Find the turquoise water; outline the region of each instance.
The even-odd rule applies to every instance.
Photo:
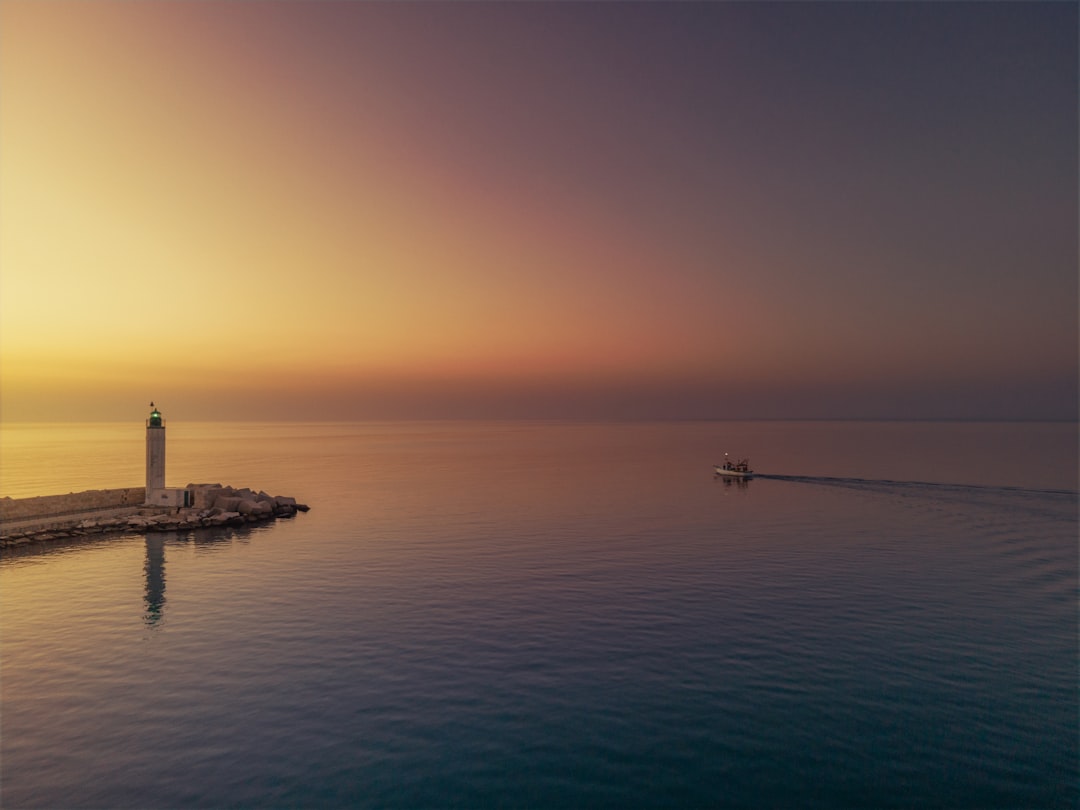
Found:
[[[1075,807],[1078,799],[1077,602],[1077,426],[1072,424],[690,422],[606,424],[513,423],[183,424],[169,422],[168,484],[215,481],[294,496],[313,507],[307,515],[250,530],[129,536],[6,555],[0,562],[0,797],[4,807],[857,807]],[[4,426],[0,493],[17,497],[141,482],[143,426]],[[742,486],[713,478],[711,466],[726,451],[749,456],[762,477]]]

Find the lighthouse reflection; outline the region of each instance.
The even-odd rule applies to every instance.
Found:
[[[196,556],[221,552],[229,548],[233,542],[247,543],[255,535],[265,531],[264,527],[231,527],[216,529],[204,529],[198,532],[147,532],[145,536],[144,586],[144,625],[150,629],[160,625],[164,618],[166,577],[165,570],[166,546],[171,546],[174,553],[181,552],[185,549],[194,549]]]
[[[144,623],[149,627],[155,627],[162,620],[165,601],[165,538],[160,534],[148,533],[146,537],[146,558],[144,566],[145,576],[145,594],[144,598],[146,609],[144,616]]]

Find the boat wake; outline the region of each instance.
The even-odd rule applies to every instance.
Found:
[[[1069,497],[1076,498],[1080,493],[1074,490],[1058,489],[1040,489],[1011,486],[997,486],[920,481],[842,477],[767,474],[755,473],[755,479],[764,479],[861,489],[916,489],[980,493],[985,494],[1005,493]]]

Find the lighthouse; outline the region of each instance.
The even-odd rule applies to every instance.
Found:
[[[146,503],[156,503],[165,488],[165,427],[163,417],[152,401],[151,404],[152,411],[146,422]]]

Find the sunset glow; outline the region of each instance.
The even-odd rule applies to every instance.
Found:
[[[258,417],[310,419],[465,416],[860,416],[1075,418],[1077,369],[1076,6],[1069,4],[499,4],[6,2],[0,8],[0,390],[5,421],[64,419],[76,401],[80,419],[125,419],[152,396],[188,418],[222,418],[240,400]]]

